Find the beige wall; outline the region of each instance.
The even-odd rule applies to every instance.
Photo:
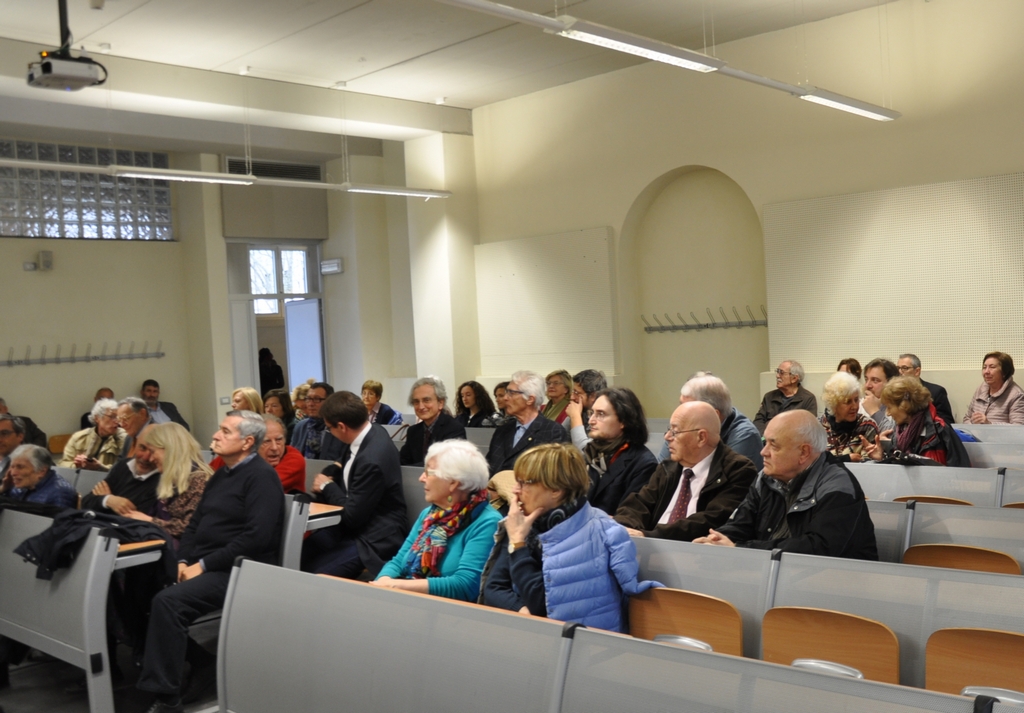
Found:
[[[61,240],[0,239],[0,281],[7,295],[7,308],[0,311],[0,393],[13,413],[30,417],[49,435],[78,431],[80,415],[91,407],[95,391],[103,385],[113,389],[117,398],[138,394],[143,379],[154,378],[161,383],[163,399],[175,403],[186,420],[193,421],[191,381],[182,244]],[[78,356],[84,355],[88,344],[93,355],[115,353],[120,342],[121,352],[127,354],[133,341],[135,353],[141,353],[147,341],[149,351],[155,351],[159,342],[167,356],[160,359],[105,361],[70,364],[7,367],[6,361],[12,348],[16,359],[23,359],[28,347],[34,359],[45,345],[47,357],[54,357],[59,344],[62,356],[69,356],[74,344]],[[47,272],[25,272],[21,263],[34,260],[39,249],[54,252],[54,269]]]

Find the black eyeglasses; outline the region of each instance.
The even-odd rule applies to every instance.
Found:
[[[507,386],[506,390],[506,396],[511,395],[522,395],[526,392],[508,387]]]

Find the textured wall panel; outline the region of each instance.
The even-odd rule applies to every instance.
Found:
[[[482,376],[506,376],[519,369],[531,369],[544,374],[563,367],[572,373],[583,368],[597,368],[609,375],[615,373],[610,252],[611,228],[604,227],[531,238],[476,245],[475,252]]]
[[[1024,305],[1024,174],[1006,175],[767,205],[763,214],[772,365],[785,358],[799,359],[808,371],[831,371],[842,357],[854,356],[864,363],[877,355],[895,359],[901,352],[915,352],[929,370],[978,368],[985,352],[998,349],[1024,359],[1024,330],[1020,329]]]

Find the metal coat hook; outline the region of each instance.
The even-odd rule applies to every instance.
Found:
[[[166,356],[162,349],[162,339],[154,352],[148,352],[148,341],[144,342],[143,353],[134,353],[135,341],[130,342],[128,354],[121,354],[121,343],[118,341],[115,353],[111,355],[107,355],[107,346],[105,342],[100,355],[92,355],[91,343],[87,344],[84,355],[78,356],[77,351],[77,344],[72,344],[69,355],[63,357],[61,344],[56,345],[54,357],[47,357],[47,346],[43,345],[40,350],[39,357],[33,358],[31,345],[26,347],[24,359],[15,359],[15,347],[10,347],[6,361],[0,363],[9,367],[34,365],[87,363],[100,361],[160,358]]]
[[[680,323],[674,322],[667,312],[662,314],[668,323],[667,325],[661,323],[656,314],[652,314],[651,317],[657,326],[652,326],[645,316],[641,314],[641,319],[645,326],[644,331],[648,333],[659,332],[692,331],[703,331],[709,329],[719,329],[753,327],[767,327],[767,311],[764,305],[759,306],[764,319],[756,319],[750,305],[746,305],[746,310],[750,320],[741,319],[738,309],[733,305],[732,310],[736,321],[730,321],[723,306],[719,306],[722,322],[717,321],[711,309],[706,307],[706,311],[709,321],[701,322],[692,311],[688,312],[694,324],[689,324],[679,311],[676,316]]]

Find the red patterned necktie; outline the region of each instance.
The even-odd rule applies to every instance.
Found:
[[[669,519],[669,524],[675,523],[679,520],[686,518],[688,506],[691,499],[691,482],[694,476],[693,469],[685,468],[683,472],[683,480],[682,489],[678,497]]]

